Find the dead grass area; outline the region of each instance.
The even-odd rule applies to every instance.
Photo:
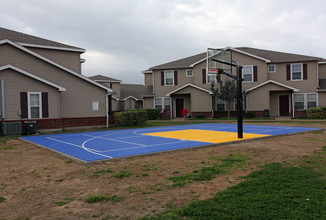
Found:
[[[263,139],[194,149],[177,151],[104,162],[90,165],[84,165],[63,157],[55,153],[18,139],[10,138],[6,144],[0,146],[0,198],[4,198],[0,204],[0,219],[60,219],[90,219],[94,218],[105,219],[133,219],[153,215],[159,212],[184,205],[193,200],[210,198],[214,194],[242,181],[243,177],[265,164],[273,162],[286,162],[293,163],[302,156],[312,154],[315,150],[319,150],[326,145],[325,131],[322,131]],[[189,173],[214,163],[214,158],[227,156],[235,153],[247,155],[251,158],[243,166],[217,176],[209,181],[199,181],[190,183],[180,187],[174,187],[168,178]],[[92,203],[87,203],[86,199],[93,195],[110,197],[114,199]],[[326,124],[313,123],[310,127],[326,128]],[[131,175],[127,177],[116,177],[122,172]],[[297,124],[293,126],[301,126]]]

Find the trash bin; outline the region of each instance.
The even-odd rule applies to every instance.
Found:
[[[267,109],[265,109],[263,115],[265,117],[269,117],[270,113],[269,115],[269,110]]]
[[[26,121],[24,122],[25,126],[25,134],[36,134],[37,130],[37,122],[35,121]]]

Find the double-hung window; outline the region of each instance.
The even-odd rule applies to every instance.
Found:
[[[158,97],[160,98],[155,98],[155,108],[160,110],[160,112],[170,112],[170,99],[171,101],[170,97]]]
[[[164,72],[164,77],[165,77],[164,79],[165,85],[174,85],[174,71],[172,70],[167,70],[165,71]]]
[[[317,105],[317,94],[315,93],[297,93],[299,94],[294,94],[294,106],[296,110],[305,110],[310,108],[311,107],[316,107]]]
[[[210,84],[214,82],[215,84],[216,80],[216,74],[209,74],[211,73],[207,74],[207,84]]]
[[[216,111],[225,111],[226,108],[224,107],[226,106],[225,103],[226,103],[225,100],[222,100],[216,97]]]
[[[42,104],[41,93],[39,92],[29,92],[28,95],[28,118],[32,119],[41,118],[42,118]]]
[[[302,64],[291,64],[291,79],[294,80],[302,80]]]
[[[242,72],[243,76],[243,81],[246,82],[253,82],[253,66],[251,65],[249,66],[243,66]]]

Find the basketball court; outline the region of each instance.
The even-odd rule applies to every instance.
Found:
[[[220,124],[208,123],[206,124],[199,124],[172,126],[157,127],[133,129],[111,130],[90,132],[72,133],[49,135],[41,135],[21,137],[21,139],[25,140],[54,151],[76,160],[86,163],[112,159],[169,151],[220,144],[262,138],[266,138],[281,135],[286,135],[317,130],[321,130],[318,128],[279,126],[251,125],[244,125],[243,139],[239,139],[237,135],[237,125],[233,124]]]

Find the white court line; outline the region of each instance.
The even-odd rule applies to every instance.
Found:
[[[85,141],[81,146],[67,142],[63,141],[48,137],[45,137],[51,140],[59,142],[70,145],[75,146],[81,148],[82,148],[87,151],[94,154],[105,157],[109,158],[113,158],[111,156],[105,155],[98,153],[96,153],[101,151],[93,150],[95,149],[89,150],[85,147],[82,145],[84,145]],[[94,151],[98,151],[96,152],[92,152]],[[86,142],[89,141],[88,139]]]
[[[84,135],[87,136],[94,137],[91,139],[97,139],[95,138],[101,139],[113,141],[124,143],[129,144],[143,146],[147,146],[147,145],[135,143],[133,142],[122,141],[120,140],[107,138],[99,136]]]
[[[109,152],[120,151],[134,149],[143,148],[154,147],[152,146],[156,147],[154,146],[166,145],[179,143],[190,142],[189,140],[184,140],[180,139],[180,141],[176,142],[172,142],[160,144],[150,145],[145,145],[137,147],[121,148],[110,150],[105,151],[101,151],[102,153],[105,152]]]

